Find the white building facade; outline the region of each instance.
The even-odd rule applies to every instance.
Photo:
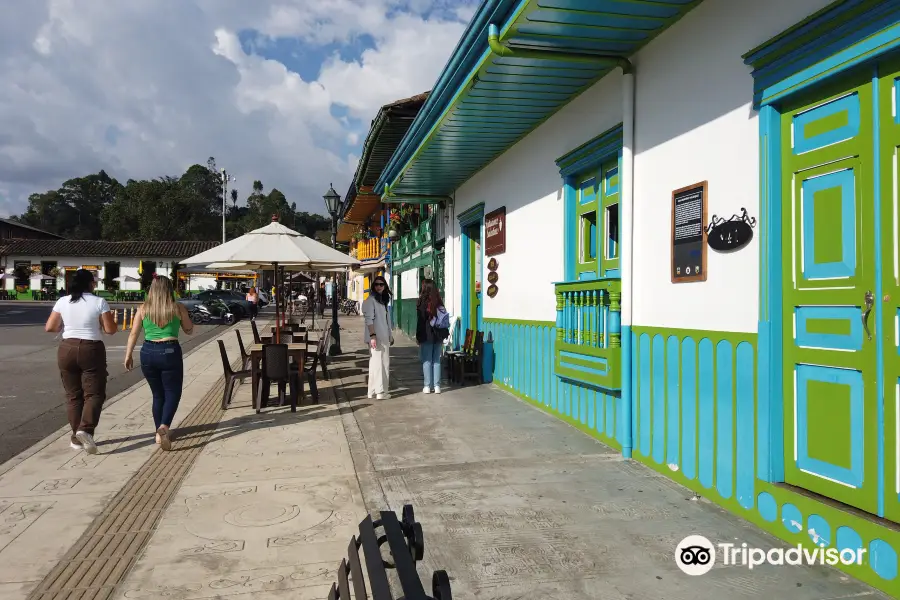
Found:
[[[899,535],[900,511],[900,253],[898,249],[900,125],[900,3],[811,0],[623,3],[614,11],[587,3],[496,2],[483,2],[428,100],[375,189],[388,201],[448,202],[445,301],[465,330],[481,331],[493,338],[493,382],[791,543],[868,550],[866,563],[840,568],[898,597],[898,568]]]
[[[214,247],[218,242],[115,242],[64,240],[9,240],[0,246],[0,268],[7,276],[2,281],[4,290],[8,292],[18,290],[22,297],[30,297],[30,290],[48,289],[53,292],[67,289],[72,275],[79,269],[87,269],[95,272],[99,291],[137,291],[146,288],[154,274],[181,280],[184,291],[197,291],[216,286],[216,274],[187,275],[191,269],[177,268],[179,260]],[[33,273],[54,275],[43,280],[32,277]],[[113,281],[122,277],[124,281]]]

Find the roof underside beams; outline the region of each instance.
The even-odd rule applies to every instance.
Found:
[[[630,56],[695,6],[701,0],[532,0],[516,15],[501,36],[502,42],[512,48],[560,52],[560,56],[544,59],[487,56],[443,115],[390,185],[389,194],[447,195],[611,70],[609,61],[584,62],[583,54]],[[565,53],[582,54],[581,61],[568,60]]]

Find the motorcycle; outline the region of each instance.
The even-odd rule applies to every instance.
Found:
[[[214,319],[220,320],[226,325],[231,325],[236,322],[236,318],[230,307],[221,300],[215,299],[205,303],[196,305],[190,313],[191,321],[195,324],[204,324],[208,323]]]

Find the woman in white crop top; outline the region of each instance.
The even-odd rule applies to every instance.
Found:
[[[101,332],[112,335],[118,330],[108,303],[102,298],[91,293],[96,287],[93,274],[89,271],[82,269],[76,272],[71,287],[71,295],[62,297],[57,301],[45,326],[47,332],[56,333],[62,331],[62,341],[58,350],[58,364],[67,398],[68,417],[72,429],[71,448],[97,454],[97,449],[93,436],[106,398],[107,366],[105,345],[101,339]]]

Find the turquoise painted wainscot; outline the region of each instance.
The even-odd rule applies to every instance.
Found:
[[[580,373],[559,375],[560,349],[575,347],[574,354],[604,358],[596,350],[620,351],[614,344],[615,316],[610,327],[608,313],[616,313],[615,286],[597,288],[596,280],[581,287],[563,284],[562,314],[556,322],[484,319],[484,329],[494,337],[494,384],[618,450],[625,426],[632,427],[633,458],[792,545],[821,546],[843,549],[865,549],[864,563],[835,566],[899,598],[898,557],[900,530],[796,491],[790,486],[765,481],[762,477],[770,448],[767,407],[759,401],[757,334],[632,326],[632,422],[622,423],[621,392],[585,383]],[[592,297],[584,292],[604,290]]]
[[[484,318],[484,330],[494,339],[494,384],[613,447],[620,448],[619,433],[623,425],[619,423],[621,395],[617,392],[598,388],[557,376],[555,368],[556,347],[560,330],[554,322],[512,320]]]
[[[900,598],[897,551],[900,546],[900,533],[869,518],[841,509],[839,504],[823,502],[782,483],[770,483],[761,478],[770,448],[767,407],[759,402],[757,334],[688,330],[634,326],[632,330],[633,364],[632,374],[634,458],[791,544],[811,548],[815,545],[830,548],[867,550],[862,564],[835,565],[848,573]]]

